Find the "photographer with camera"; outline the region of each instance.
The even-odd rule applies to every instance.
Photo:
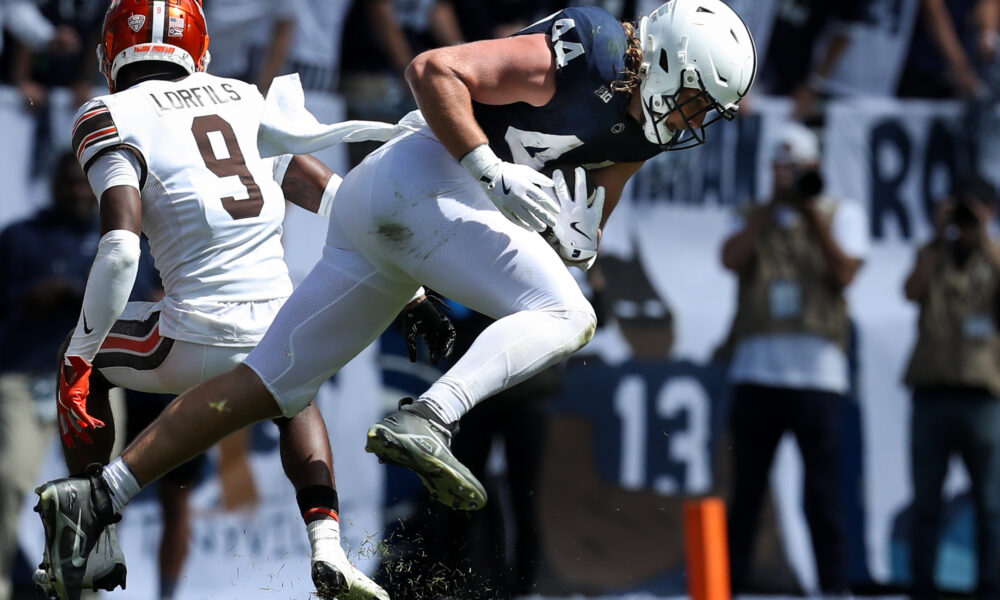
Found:
[[[977,599],[1000,599],[997,563],[1000,538],[1000,360],[1000,336],[997,332],[998,295],[1000,291],[1000,245],[990,232],[996,216],[997,200],[995,188],[982,177],[975,176],[958,181],[951,196],[940,202],[934,239],[918,251],[915,266],[905,282],[905,296],[920,306],[917,337],[904,380],[914,390],[911,429],[911,471],[914,497],[910,555],[913,578],[913,599],[938,598],[934,577],[942,511],[941,490],[952,454],[960,455],[968,472],[975,511],[978,578]]]
[[[752,549],[769,472],[779,440],[789,431],[795,434],[804,464],[804,508],[812,539],[820,587],[824,594],[837,595],[848,593],[844,521],[840,484],[840,427],[849,386],[847,351],[850,329],[845,290],[857,273],[868,248],[866,214],[857,202],[840,202],[822,193],[823,183],[819,173],[820,148],[817,136],[801,123],[789,122],[782,129],[773,159],[774,187],[770,202],[751,205],[739,213],[734,233],[723,243],[721,263],[738,277],[738,304],[726,348],[731,353],[729,374],[732,387],[731,421],[733,474],[729,521],[732,584],[734,593],[752,591],[757,587],[751,575]]]

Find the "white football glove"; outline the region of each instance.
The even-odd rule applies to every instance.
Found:
[[[560,207],[555,226],[545,236],[567,265],[575,266],[586,272],[595,261],[598,248],[599,234],[605,197],[605,190],[603,186],[598,186],[593,193],[588,195],[585,169],[578,167],[574,171],[574,190],[569,190],[564,174],[559,168],[553,172],[554,191]]]
[[[503,215],[516,224],[530,230],[540,232],[555,225],[559,204],[542,190],[554,186],[553,181],[530,167],[502,161],[485,143],[464,156],[460,162],[481,184],[492,201]]]

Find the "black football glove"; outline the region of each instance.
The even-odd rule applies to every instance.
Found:
[[[450,320],[441,311],[436,304],[445,306],[441,300],[434,296],[425,296],[404,308],[401,314],[402,323],[409,360],[413,362],[417,362],[418,350],[418,337],[422,338],[428,349],[428,356],[431,364],[436,364],[440,361],[449,357],[453,350],[456,337],[456,331]]]

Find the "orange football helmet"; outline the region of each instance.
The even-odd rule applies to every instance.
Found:
[[[104,19],[101,39],[97,51],[101,72],[106,76],[110,91],[115,92],[115,82],[120,68],[125,65],[146,60],[166,61],[181,66],[188,74],[207,69],[210,58],[208,50],[209,38],[201,0],[112,0]]]

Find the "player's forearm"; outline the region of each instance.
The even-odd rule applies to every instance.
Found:
[[[594,186],[604,187],[606,192],[602,216],[600,225],[602,230],[619,202],[627,182],[643,166],[644,162],[634,162],[618,163],[592,171],[588,173]]]
[[[488,142],[487,137],[476,121],[473,111],[471,93],[463,81],[447,65],[440,52],[430,51],[420,55],[412,61],[406,72],[406,77],[419,107],[428,124],[440,141],[456,159],[460,159],[473,149]]]
[[[293,156],[284,166],[283,170],[275,173],[275,179],[280,185],[285,199],[308,211],[317,213],[323,216],[328,216],[332,207],[332,201],[341,182],[342,178],[334,173],[317,158],[307,155]]]
[[[99,242],[98,249],[85,290],[81,315],[66,352],[66,356],[80,356],[91,363],[105,338],[125,308],[138,271],[140,248],[139,236],[130,231],[119,229],[104,234]]]

